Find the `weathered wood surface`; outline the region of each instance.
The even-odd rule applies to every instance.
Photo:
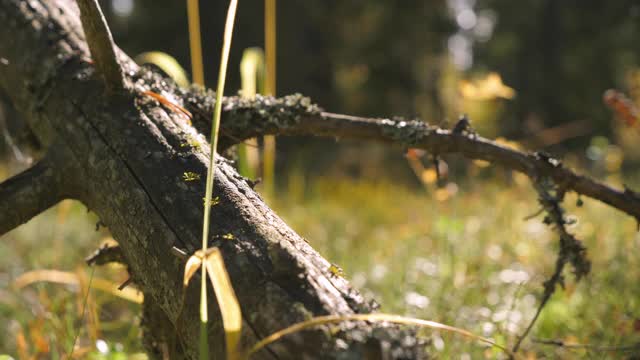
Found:
[[[118,61],[97,64],[107,66],[112,76],[97,76],[79,25],[79,14],[72,0],[0,0],[0,84],[46,150],[46,154],[36,166],[0,185],[0,234],[10,230],[63,198],[79,199],[100,216],[120,242],[137,284],[146,294],[145,326],[153,336],[145,339],[152,351],[160,349],[152,343],[166,340],[173,350],[176,337],[187,357],[194,357],[197,350],[197,295],[190,289],[184,308],[181,296],[182,261],[169,253],[174,245],[190,254],[199,246],[205,173],[208,165],[208,143],[201,133],[209,134],[214,94],[197,89],[180,89],[162,76],[140,69],[117,48]],[[372,308],[347,281],[330,273],[330,265],[273,213],[227,160],[221,159],[216,175],[215,193],[221,200],[213,209],[211,245],[221,247],[245,316],[244,342],[248,344],[274,331],[314,315],[371,312]],[[460,123],[452,130],[441,129],[422,122],[357,117],[323,112],[306,98],[295,95],[277,99],[261,97],[251,101],[235,97],[224,98],[219,151],[248,138],[266,134],[323,136],[375,141],[425,149],[433,156],[456,153],[469,158],[485,160],[529,175],[536,190],[541,180],[549,180],[559,194],[572,191],[601,201],[640,220],[640,195],[627,188],[619,189],[575,172],[547,154],[522,151],[485,139]],[[392,326],[377,328],[364,324],[344,324],[338,332],[325,329],[291,336],[258,355],[265,358],[333,358],[339,355],[345,358],[423,358],[422,347],[409,331]],[[143,92],[156,92],[193,112],[193,128],[179,111],[163,107]],[[212,343],[223,343],[219,317],[212,324]],[[98,32],[94,38],[102,54],[108,38]],[[201,180],[190,182],[182,178],[185,172],[201,174]],[[125,79],[121,85],[114,68],[121,65]],[[214,355],[219,358],[224,353],[221,345]],[[234,240],[223,240],[230,233]]]
[[[117,52],[125,73],[126,91],[109,92],[95,70],[79,23],[79,14],[73,0],[0,0],[0,86],[9,96],[48,153],[41,163],[20,177],[37,179],[31,184],[47,198],[29,199],[29,183],[18,178],[0,193],[0,209],[6,212],[7,206],[27,208],[24,213],[0,230],[5,232],[63,198],[76,198],[97,214],[120,243],[135,282],[149,301],[146,311],[163,311],[147,319],[150,326],[169,322],[175,326],[175,334],[186,357],[196,358],[198,331],[196,288],[188,290],[184,304],[181,284],[184,262],[171,253],[174,246],[190,253],[198,248],[201,228],[205,177],[208,162],[208,142],[178,113],[164,107],[141,92],[150,89],[186,106],[205,95],[176,89],[158,76],[140,69],[122,52]],[[221,159],[217,167],[215,193],[220,202],[213,207],[210,245],[221,248],[244,314],[243,340],[247,345],[277,330],[315,315],[370,312],[372,308],[346,280],[330,273],[330,264],[274,214],[227,160]],[[258,354],[255,358],[336,358],[417,358],[423,355],[410,332],[398,327],[351,323],[337,328],[303,332],[286,338]],[[219,316],[212,316],[210,335],[215,359],[224,357],[223,334]],[[184,172],[202,174],[200,181],[184,181]],[[222,235],[232,234],[233,240],[223,240]],[[0,224],[11,216],[0,214]],[[211,300],[212,314],[216,314],[215,304]]]

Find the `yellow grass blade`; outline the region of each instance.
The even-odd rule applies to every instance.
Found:
[[[265,87],[266,87],[265,91],[267,95],[276,95],[276,0],[265,0],[265,38],[266,68],[266,75],[267,75]]]
[[[189,82],[187,74],[184,69],[175,58],[163,52],[155,51],[150,52],[145,52],[138,55],[135,58],[136,63],[141,64],[153,64],[159,68],[175,81],[178,86],[183,87],[189,86]]]
[[[198,269],[202,264],[201,251],[197,251],[195,255],[191,256],[188,260],[185,266],[183,285],[185,287],[187,287],[191,279]]]
[[[54,270],[34,270],[23,274],[14,280],[14,286],[19,289],[38,282],[47,282],[68,285],[80,286],[80,279],[76,273]],[[112,282],[101,278],[94,278],[92,281],[92,288],[97,289],[129,301],[139,304],[143,303],[143,295],[135,289],[129,288],[118,290],[118,284]]]
[[[224,260],[218,248],[208,249],[205,261],[208,274],[214,289],[222,318],[224,327],[226,340],[227,360],[235,360],[240,358],[240,350],[238,346],[241,337],[242,319],[241,310],[232,285],[225,267]]]
[[[315,317],[309,320],[298,323],[276,332],[265,338],[253,346],[249,352],[249,355],[255,353],[263,348],[287,335],[320,325],[350,321],[387,322],[405,325],[424,327],[455,333],[496,347],[508,354],[510,354],[509,350],[487,338],[476,335],[466,330],[443,324],[437,322],[389,314],[376,313],[376,314],[332,315]]]
[[[276,0],[265,0],[265,42],[266,64],[266,73],[265,94],[276,96]],[[263,177],[264,191],[267,196],[273,196],[275,183],[274,177],[275,173],[276,141],[274,136],[270,135],[264,137]]]
[[[199,0],[187,0],[188,21],[189,29],[190,50],[192,69],[192,74],[193,82],[200,85],[204,85],[204,77],[203,62],[200,27],[199,6]]]

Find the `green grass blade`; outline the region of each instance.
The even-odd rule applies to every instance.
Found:
[[[213,191],[214,178],[216,163],[215,161],[221,112],[222,100],[226,77],[228,61],[237,6],[237,0],[231,0],[226,20],[217,89],[211,134],[210,161],[207,174],[206,189],[204,205],[204,213],[202,239],[202,251],[206,253],[207,247],[207,241],[209,236],[210,220],[211,202]],[[206,262],[203,261],[201,274],[202,278],[201,291],[201,304],[200,309],[201,321],[206,324],[208,319],[207,308],[206,277]],[[200,335],[207,337],[206,330]],[[205,354],[205,358],[201,352],[201,359],[207,359]],[[204,345],[201,341],[201,346],[208,346],[205,341]]]
[[[82,322],[84,322],[86,311],[87,306],[90,292],[95,271],[95,266],[91,266],[91,272],[85,296],[83,301],[81,314],[81,318]],[[69,351],[68,359],[73,359],[73,355],[75,348],[75,346],[78,341],[80,334],[81,329],[78,328],[75,335]]]
[[[199,356],[200,360],[208,360],[209,358],[208,334],[207,327],[207,322],[203,321],[200,322],[199,343]]]
[[[216,151],[218,140],[219,125],[221,116],[222,98],[225,84],[229,53],[232,37],[232,32],[235,16],[237,4],[237,0],[231,0],[227,17],[227,21],[225,27],[224,39],[220,67],[216,97],[216,101],[214,109],[213,122],[211,130],[211,140],[210,163],[207,174],[207,178],[205,198],[202,246],[204,252],[207,248],[207,242],[209,230],[209,218],[211,207],[210,205],[213,193],[214,176],[216,164],[215,163]]]

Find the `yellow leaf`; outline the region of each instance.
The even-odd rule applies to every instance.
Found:
[[[490,73],[484,78],[473,81],[463,80],[460,81],[459,88],[461,94],[465,99],[474,100],[492,100],[497,98],[510,99],[515,98],[515,90],[503,83],[501,77],[498,73],[493,72]]]
[[[223,258],[218,248],[207,249],[205,261],[206,265],[207,273],[213,286],[222,318],[225,331],[227,354],[227,359],[232,360],[240,358],[238,345],[240,340],[242,324],[242,316],[240,307],[226,269]]]

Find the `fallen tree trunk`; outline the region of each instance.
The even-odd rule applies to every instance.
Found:
[[[0,185],[0,235],[64,198],[76,198],[98,214],[119,242],[135,283],[145,294],[144,324],[148,351],[160,356],[173,349],[188,358],[196,358],[199,321],[196,290],[191,287],[183,297],[181,276],[185,260],[171,254],[174,247],[191,254],[199,247],[203,207],[204,179],[208,165],[209,144],[202,133],[208,134],[214,96],[200,89],[178,89],[169,79],[137,67],[124,53],[116,51],[118,59],[92,59],[79,24],[79,12],[71,0],[0,0],[0,77],[0,83],[46,150],[46,154],[36,166]],[[219,157],[214,194],[220,198],[212,210],[210,246],[220,246],[244,314],[243,341],[247,345],[275,331],[317,315],[369,313],[375,309],[347,281],[330,270],[332,266],[264,204],[247,180],[238,175],[230,162]],[[640,215],[640,197],[629,189],[619,190],[577,174],[543,153],[525,153],[479,137],[470,127],[458,126],[452,131],[435,128],[421,122],[363,118],[325,113],[307,99],[297,95],[279,99],[258,97],[254,102],[233,97],[225,99],[219,151],[250,137],[267,134],[327,136],[379,141],[426,149],[435,156],[456,152],[470,158],[486,160],[528,174],[536,184],[546,178],[554,183],[553,195],[539,184],[534,187],[553,210],[566,191],[573,191],[602,201],[638,219]],[[324,328],[290,335],[256,355],[260,358],[422,358],[423,344],[415,341],[414,333],[402,328],[353,322],[339,326],[339,330]],[[554,222],[567,248],[556,271],[569,261],[582,276],[589,271],[582,246],[565,231],[561,212],[557,211]],[[214,358],[224,357],[223,334],[219,315],[210,324],[211,344],[216,344]],[[183,113],[159,103],[149,95],[150,91],[193,112],[193,127]],[[212,302],[212,315],[218,312]]]
[[[119,242],[135,283],[144,293],[147,300],[145,325],[157,336],[159,324],[173,324],[171,331],[164,330],[164,339],[177,337],[182,351],[187,358],[196,358],[199,326],[197,289],[190,288],[183,300],[182,289],[183,260],[172,254],[173,246],[192,254],[199,246],[203,211],[204,179],[208,164],[208,142],[181,115],[169,111],[142,92],[153,89],[180,102],[182,94],[175,94],[165,81],[140,69],[121,52],[119,59],[130,87],[125,91],[107,91],[105,83],[96,73],[84,39],[78,23],[78,10],[72,1],[0,0],[0,85],[10,97],[49,154],[35,167],[0,187],[0,221],[4,233],[65,197],[77,199],[97,214]],[[317,315],[367,313],[373,309],[348,282],[330,271],[331,265],[271,211],[228,161],[221,159],[217,168],[214,194],[220,199],[212,210],[211,246],[220,246],[243,312],[244,322],[243,343],[249,344],[287,326]],[[367,354],[405,358],[420,357],[421,348],[406,331],[396,326],[377,326],[361,323],[356,329],[353,322],[337,332],[333,329],[307,331],[288,336],[257,354],[255,358],[335,358],[339,353],[348,358],[360,358]],[[219,316],[214,316],[209,325],[214,358],[224,357],[224,336]],[[185,181],[186,172],[203,175],[200,181]],[[148,341],[161,352],[160,339]],[[30,198],[25,196],[30,187],[37,190]],[[212,300],[212,314],[218,313]],[[8,207],[17,209],[14,217]]]

